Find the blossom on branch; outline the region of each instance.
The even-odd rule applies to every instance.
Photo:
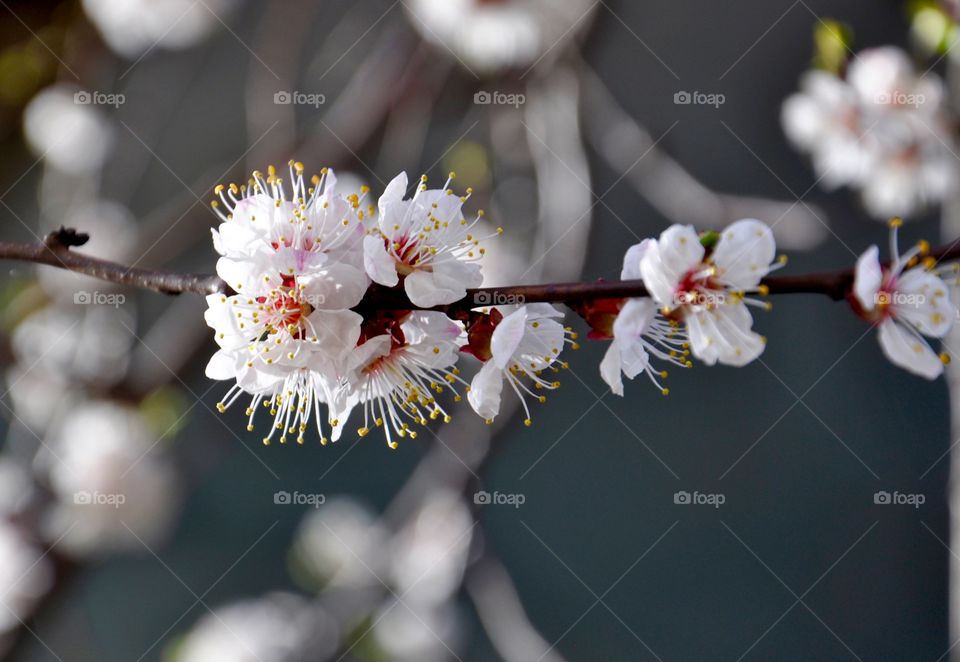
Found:
[[[933,380],[943,373],[943,364],[949,361],[949,355],[945,353],[938,356],[923,337],[943,338],[950,330],[957,316],[957,309],[951,301],[948,287],[938,274],[936,261],[932,258],[920,260],[929,248],[923,241],[900,256],[897,244],[897,231],[901,223],[899,218],[891,222],[890,249],[892,261],[886,268],[879,262],[877,246],[872,246],[860,256],[856,264],[854,285],[849,300],[854,309],[861,317],[877,326],[879,341],[884,354],[894,364],[914,374]]]
[[[756,219],[743,219],[732,224],[718,234],[699,236],[691,226],[672,225],[655,240],[649,240],[627,255],[627,259],[639,263],[639,271],[650,294],[660,306],[665,316],[684,325],[693,355],[708,365],[719,363],[734,366],[743,366],[757,358],[764,349],[765,339],[753,331],[749,305],[769,308],[771,304],[746,296],[750,293],[767,294],[767,288],[759,282],[772,270],[783,264],[774,262],[775,242],[769,227]],[[632,264],[624,268],[636,269],[638,265]]]

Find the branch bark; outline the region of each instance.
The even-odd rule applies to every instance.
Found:
[[[110,282],[150,290],[169,295],[188,293],[203,295],[221,293],[233,295],[233,291],[219,276],[207,274],[184,274],[163,270],[128,266],[75,252],[71,248],[84,245],[89,237],[72,229],[62,228],[49,234],[43,241],[28,244],[0,242],[0,259],[30,262],[64,269]],[[464,298],[456,302],[434,308],[452,315],[480,306],[540,302],[573,304],[593,300],[649,296],[642,280],[599,281],[478,288],[469,290]],[[769,290],[769,294],[794,294],[803,293],[824,295],[835,301],[843,300],[850,290],[854,277],[854,268],[792,276],[770,276],[761,281]],[[373,285],[358,308],[365,310],[416,309],[403,291]],[[960,259],[960,238],[950,244],[930,251],[928,255],[939,263]]]

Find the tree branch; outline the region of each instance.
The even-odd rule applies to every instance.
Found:
[[[71,248],[84,245],[89,237],[72,229],[62,228],[51,233],[41,242],[26,244],[0,242],[0,258],[36,263],[64,269],[114,283],[132,286],[170,295],[189,293],[204,295],[219,293],[234,294],[233,290],[218,276],[206,274],[183,274],[162,270],[127,266],[75,252]],[[434,308],[452,315],[480,306],[543,302],[573,304],[600,299],[611,299],[649,296],[642,280],[579,282],[480,288],[471,289],[463,299],[448,305]],[[770,276],[761,281],[769,290],[769,294],[822,294],[836,301],[843,300],[851,289],[854,277],[854,268],[792,276]],[[363,310],[416,309],[403,291],[373,285],[358,308]],[[960,260],[960,238],[951,244],[930,251],[928,255],[938,262]]]
[[[90,236],[72,229],[62,228],[47,235],[43,241],[27,244],[0,242],[0,259],[6,259],[36,263],[64,269],[109,282],[137,287],[171,295],[190,293],[205,295],[229,291],[227,285],[216,275],[183,274],[161,270],[127,266],[71,251],[72,247],[83,246]]]

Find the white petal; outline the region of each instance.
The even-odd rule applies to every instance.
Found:
[[[753,289],[769,271],[769,267],[775,256],[776,248],[774,237],[770,229],[766,224],[754,219],[743,219],[733,223],[723,230],[711,257],[714,264],[718,267],[720,280],[736,289]]]
[[[209,378],[215,380],[222,380],[235,379],[237,375],[237,360],[236,355],[232,353],[228,353],[223,350],[218,350],[211,358],[205,370],[205,375]]]
[[[616,340],[613,340],[610,344],[600,364],[600,374],[604,381],[609,385],[611,392],[619,396],[623,396],[623,386],[621,376],[621,364],[620,349]]]
[[[388,184],[380,198],[378,204],[381,214],[381,228],[383,221],[385,208],[390,205],[400,202],[403,198],[406,192],[408,184],[407,176],[405,172],[401,172]]]
[[[426,308],[453,303],[466,296],[466,288],[478,285],[482,278],[479,265],[460,263],[452,261],[435,266],[431,272],[419,269],[407,275],[404,281],[404,287],[408,297],[415,306]]]
[[[866,310],[873,310],[877,302],[877,296],[880,290],[883,275],[878,257],[879,253],[877,246],[870,246],[858,259],[856,265],[853,292],[862,307]]]
[[[912,373],[932,380],[942,374],[943,364],[927,343],[890,318],[879,325],[879,331],[878,338],[884,354],[894,364]]]
[[[491,337],[491,347],[492,357],[489,362],[494,364],[501,369],[505,369],[509,364],[524,337],[526,331],[527,313],[526,307],[522,307],[512,313],[504,317],[494,330]]]
[[[936,275],[919,267],[906,271],[897,281],[897,292],[894,301],[894,315],[899,319],[907,321],[925,335],[935,337],[944,337],[950,330],[957,317],[957,310],[950,300],[948,286]]]
[[[385,286],[394,287],[399,281],[395,261],[387,251],[382,238],[373,236],[366,236],[363,241],[364,257],[364,266],[367,273],[373,281]]]
[[[467,394],[468,400],[472,407],[479,416],[486,420],[492,420],[499,412],[503,382],[503,372],[491,361],[487,361],[474,377],[472,381],[470,390]]]
[[[641,242],[630,247],[625,255],[621,275],[621,280],[633,280],[642,278],[640,267],[641,260],[654,240],[646,239]]]

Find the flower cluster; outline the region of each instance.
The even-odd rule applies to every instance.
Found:
[[[441,189],[429,189],[424,175],[409,198],[404,173],[389,183],[376,205],[367,200],[367,186],[350,195],[340,192],[333,172],[326,169],[306,183],[302,164],[291,162],[289,185],[271,168],[243,185],[218,186],[214,206],[224,222],[213,233],[218,273],[233,292],[209,296],[206,317],[220,347],[207,366],[208,377],[235,382],[218,406],[222,412],[245,396],[250,432],[261,407],[269,412],[269,430],[262,440],[304,443],[308,427],[315,425],[322,444],[339,439],[352,415],[360,438],[380,427],[391,449],[433,421],[451,422],[450,403],[464,400],[489,424],[499,414],[505,385],[521,400],[527,426],[532,423],[528,401],[545,402],[547,392],[560,386],[554,375],[569,365],[560,356],[566,346],[577,349],[577,335],[562,323],[563,313],[549,303],[529,301],[505,307],[484,307],[488,297],[466,295],[484,281],[479,261],[485,250],[476,234],[483,210],[468,220],[463,213],[472,191],[457,196],[451,187],[453,173]],[[787,262],[777,255],[772,229],[757,219],[740,219],[719,232],[698,233],[692,226],[677,224],[627,250],[619,277],[638,297],[569,299],[565,302],[587,322],[590,339],[610,341],[599,371],[613,393],[623,396],[623,379],[644,374],[666,396],[667,367],[692,367],[694,358],[707,365],[745,366],[762,355],[767,340],[753,329],[751,306],[769,310],[767,275]],[[894,363],[930,379],[942,373],[942,361],[920,336],[944,337],[957,314],[925,242],[903,256],[896,252],[896,219],[891,240],[892,265],[881,266],[873,246],[858,261],[849,298],[857,313],[879,327],[882,349]],[[478,363],[463,377],[457,363],[467,354]]]
[[[811,70],[802,77],[799,92],[788,98],[783,105],[782,122],[787,136],[798,149],[810,155],[820,181],[829,189],[845,185],[859,191],[867,212],[878,218],[909,214],[942,200],[956,178],[951,151],[951,128],[945,112],[943,86],[936,74],[927,73],[918,76],[907,55],[897,48],[890,46],[864,50],[856,54],[843,77],[824,70]]]
[[[265,175],[257,171],[246,185],[217,186],[214,207],[224,222],[213,232],[218,274],[235,293],[209,295],[206,320],[214,330],[219,349],[205,370],[211,379],[236,381],[218,406],[223,412],[243,395],[249,396],[248,429],[252,431],[257,410],[269,410],[270,430],[263,440],[285,442],[290,434],[301,444],[308,427],[315,423],[322,443],[339,438],[354,408],[363,416],[356,433],[364,437],[374,428],[383,428],[390,447],[433,419],[451,420],[439,396],[449,389],[457,402],[465,391],[473,408],[488,421],[497,415],[504,380],[519,396],[558,386],[540,375],[555,367],[563,346],[573,342],[572,333],[554,319],[562,314],[546,304],[528,306],[504,315],[500,309],[467,312],[455,317],[436,309],[459,301],[483,280],[478,261],[485,251],[474,232],[483,215],[481,210],[469,221],[462,210],[471,192],[458,197],[450,187],[453,173],[441,189],[428,189],[424,175],[409,199],[404,173],[392,180],[375,206],[366,202],[367,188],[351,194],[338,193],[334,172],[327,170],[305,182],[302,164],[291,162],[289,185],[271,167]],[[463,353],[470,353],[485,364],[470,385],[455,365]],[[380,292],[385,305],[371,306],[363,298]]]

